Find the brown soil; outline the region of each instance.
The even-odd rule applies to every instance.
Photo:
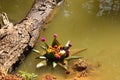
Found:
[[[0,70],[0,80],[24,80],[22,78],[17,75],[8,74],[2,73]]]

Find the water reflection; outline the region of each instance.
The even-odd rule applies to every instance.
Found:
[[[110,15],[118,15],[120,12],[120,1],[118,0],[86,0],[88,1],[84,1],[86,2],[82,4],[82,7],[88,10],[88,14],[89,12],[90,14],[95,7],[98,9],[96,15],[97,16]],[[95,5],[97,6],[94,6]]]
[[[90,0],[88,1],[87,1],[82,4],[82,8],[84,8],[88,10],[88,13],[92,13],[92,10],[94,6],[93,3],[94,5],[94,0]]]
[[[70,12],[66,10],[64,10],[64,15],[65,17],[69,17],[70,16]]]

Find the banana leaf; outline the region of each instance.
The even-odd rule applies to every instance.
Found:
[[[35,49],[33,49],[31,50],[37,53],[40,53],[40,51]]]
[[[44,43],[47,49],[49,47],[47,43]]]
[[[74,59],[79,59],[84,57],[76,56],[71,56],[65,59],[68,60],[68,61]]]
[[[70,43],[70,41],[67,41],[66,45],[64,46],[68,47]]]
[[[59,46],[60,44],[55,37],[52,43],[52,47],[56,46],[55,45]]]
[[[43,46],[39,46],[44,50],[47,51],[47,48]]]
[[[54,62],[52,64],[54,69],[57,65],[57,64],[58,63]]]
[[[40,56],[35,58],[36,59],[46,60],[46,57],[44,56]]]
[[[68,65],[64,65],[60,64],[59,65],[66,70],[68,70]]]
[[[36,66],[36,68],[40,68],[47,65],[46,62],[47,61],[43,61],[39,62]]]

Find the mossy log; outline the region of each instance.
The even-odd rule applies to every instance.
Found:
[[[30,48],[28,47],[33,48],[39,36],[40,31],[42,28],[42,26],[45,22],[48,17],[57,4],[59,4],[59,1],[63,1],[61,0],[36,0],[33,6],[28,14],[24,20],[19,23],[15,25],[13,25],[13,23],[9,21],[7,16],[6,13],[1,14],[4,25],[0,30],[0,69],[6,72],[8,72],[8,71],[12,66],[14,64],[18,61],[20,56],[26,51]]]

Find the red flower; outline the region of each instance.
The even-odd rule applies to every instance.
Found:
[[[72,45],[71,43],[68,44],[70,48]]]
[[[66,52],[66,57],[69,57],[70,51],[68,49]]]
[[[66,70],[65,72],[66,74],[70,74],[70,71]]]

